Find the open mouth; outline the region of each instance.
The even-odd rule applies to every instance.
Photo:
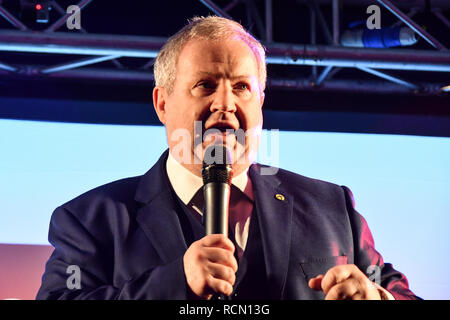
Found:
[[[206,131],[211,129],[215,129],[221,131],[221,132],[234,131],[238,129],[236,126],[228,122],[216,122],[218,123],[213,123],[213,124],[205,126]]]
[[[240,123],[234,119],[231,121],[223,120],[209,119],[203,122],[201,127],[197,125],[197,129],[201,129],[202,138],[200,138],[200,134],[198,134],[195,146],[197,154],[199,159],[203,159],[203,153],[209,145],[225,145],[232,153],[232,159],[241,159],[245,155],[246,145],[246,140],[245,131],[240,127]]]
[[[222,134],[235,134],[235,130],[233,128],[229,127],[212,127],[205,131],[205,133],[210,134],[215,134],[218,132],[220,132]]]
[[[228,124],[224,123],[218,123],[208,127],[205,131],[203,135],[204,139],[204,143],[209,144],[215,144],[226,145],[230,148],[234,148],[237,141],[238,135],[236,131],[236,128]]]

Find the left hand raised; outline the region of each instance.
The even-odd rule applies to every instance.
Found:
[[[348,264],[346,265],[338,265],[328,270],[325,275],[319,275],[309,281],[308,286],[315,290],[322,290],[326,295],[325,300],[381,300],[380,294],[377,288],[357,266],[353,264]]]

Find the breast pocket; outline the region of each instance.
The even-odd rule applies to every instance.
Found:
[[[315,277],[320,274],[324,274],[331,268],[335,266],[340,265],[347,264],[347,260],[348,260],[346,255],[342,255],[340,256],[335,256],[319,258],[309,260],[305,262],[300,263],[301,270],[307,281],[310,279]]]

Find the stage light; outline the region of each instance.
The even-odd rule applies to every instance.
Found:
[[[21,6],[20,16],[23,22],[28,23],[33,21],[33,23],[46,24],[49,22],[49,13],[51,9],[51,1],[47,0],[20,0],[20,8]]]
[[[49,19],[49,17],[50,3],[47,1],[40,1],[42,2],[36,4],[35,6],[36,12],[36,22],[39,23],[48,23]]]

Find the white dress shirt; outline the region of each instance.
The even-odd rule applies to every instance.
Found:
[[[242,257],[247,242],[252,210],[253,210],[254,199],[252,185],[251,181],[248,177],[248,169],[237,176],[232,178],[232,186],[230,198],[229,213],[229,222],[230,228],[233,233],[237,246],[237,251],[239,259]],[[196,201],[195,197],[198,192],[202,192],[203,182],[202,178],[194,174],[181,165],[170,153],[166,163],[166,168],[169,180],[176,194],[188,208],[202,215],[203,204]]]

